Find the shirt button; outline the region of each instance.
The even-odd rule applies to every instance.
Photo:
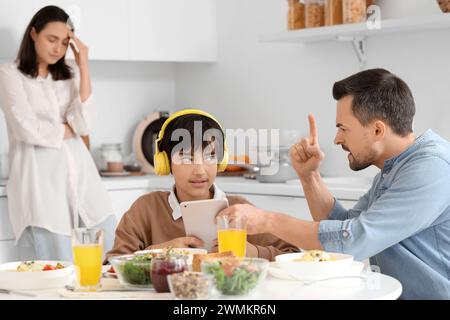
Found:
[[[348,239],[349,237],[349,232],[345,231],[343,231],[342,235],[344,239]]]

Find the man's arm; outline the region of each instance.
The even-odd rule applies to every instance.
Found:
[[[318,137],[317,128],[314,116],[310,114],[309,116],[310,136],[306,138],[302,138],[299,142],[293,145],[290,150],[291,162],[301,182],[310,211],[314,221],[319,221],[328,219],[330,213],[334,206],[335,201],[333,196],[328,190],[321,177],[319,171],[320,162],[324,159],[324,154],[321,150],[318,141]]]

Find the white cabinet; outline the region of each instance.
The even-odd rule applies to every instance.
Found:
[[[312,221],[312,217],[310,213],[306,198],[300,197],[279,196],[261,195],[257,195],[241,194],[241,196],[245,198],[249,201],[254,205],[260,208],[271,211],[283,213],[294,217],[299,219]],[[352,208],[357,201],[342,200],[338,201],[347,209]]]
[[[216,19],[216,0],[131,0],[129,4],[130,24],[130,60],[176,61],[216,61],[217,34]]]
[[[72,16],[76,27],[79,26],[79,30],[75,30],[75,35],[89,47],[89,55],[91,60],[127,60],[129,56],[128,35],[129,35],[128,22],[128,0],[94,0],[33,0],[33,8],[35,12],[41,8],[48,5],[55,5],[63,9]],[[69,51],[68,59],[74,58],[70,48]]]
[[[16,57],[20,44],[26,28],[32,16],[32,0],[0,0],[0,58],[10,59]]]
[[[119,222],[123,215],[139,197],[151,191],[145,189],[126,189],[122,190],[109,190],[108,193],[111,199],[114,213]]]
[[[258,195],[252,195],[246,194],[244,195],[240,195],[249,201],[257,207],[267,210],[277,212],[284,213],[299,219],[308,220],[313,220],[309,212],[308,206],[305,198],[296,197],[280,196]]]

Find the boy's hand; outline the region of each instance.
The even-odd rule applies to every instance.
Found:
[[[193,236],[187,236],[185,237],[181,237],[159,244],[150,246],[150,247],[146,249],[160,249],[165,248],[170,246],[174,248],[200,248],[205,246],[203,245],[205,245],[203,241]]]

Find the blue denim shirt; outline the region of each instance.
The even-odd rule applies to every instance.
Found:
[[[402,299],[450,299],[450,143],[429,130],[421,136],[403,153],[386,161],[383,169],[375,178],[369,191],[362,197],[352,209],[346,210],[337,200],[328,220],[321,221],[319,227],[319,240],[326,251],[351,254],[358,260],[370,259],[371,264],[379,267],[381,272],[399,280],[403,287]]]

